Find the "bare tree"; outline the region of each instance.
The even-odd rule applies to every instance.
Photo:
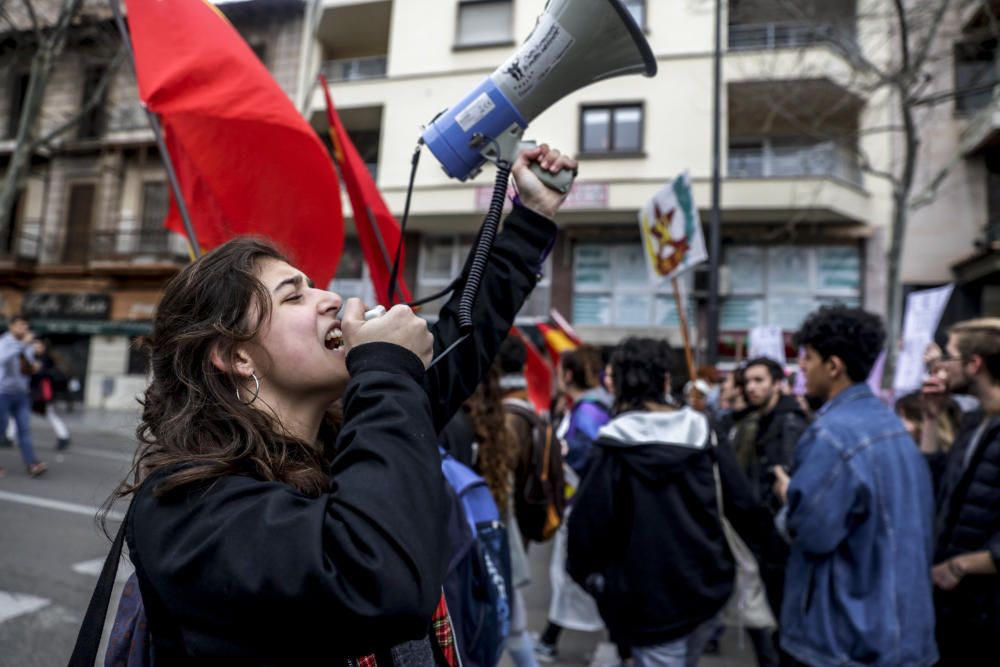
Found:
[[[82,119],[104,102],[110,82],[126,56],[126,51],[120,45],[88,98],[66,118],[43,135],[39,136],[45,94],[54,71],[67,45],[75,37],[87,36],[106,42],[110,40],[118,41],[109,30],[100,16],[85,16],[83,10],[84,0],[61,0],[50,2],[38,2],[34,0],[19,0],[20,6],[0,8],[0,20],[16,51],[30,50],[32,54],[29,73],[14,137],[14,145],[0,189],[0,238],[14,221],[10,219],[14,202],[26,177],[32,156],[41,148],[50,146],[58,137],[79,124]],[[42,10],[53,10],[47,14]]]
[[[902,317],[901,259],[912,211],[931,202],[953,167],[964,158],[959,152],[940,166],[921,191],[916,193],[923,135],[928,129],[921,115],[931,107],[977,90],[959,86],[941,74],[953,65],[955,43],[963,39],[955,24],[963,4],[958,0],[859,0],[849,20],[839,25],[829,22],[830,10],[855,3],[781,0],[750,2],[730,2],[731,9],[742,6],[744,20],[751,24],[754,13],[746,6],[752,2],[755,9],[767,4],[805,31],[797,44],[794,35],[778,46],[794,47],[804,54],[808,47],[824,45],[837,53],[848,68],[838,86],[845,94],[818,102],[796,98],[794,87],[771,87],[751,103],[766,107],[770,114],[805,137],[833,141],[853,154],[858,167],[869,176],[886,181],[891,187],[892,205],[889,246],[886,256],[886,302],[889,351],[887,382],[891,380]],[[870,112],[872,105],[882,105],[889,122],[868,126],[830,121],[845,114],[859,116],[863,107]],[[873,158],[864,147],[864,140],[875,135],[890,136],[895,147],[888,160]],[[803,77],[830,77],[830,73],[811,70],[802,57]],[[1000,33],[992,17],[985,31],[995,39]],[[978,86],[992,92],[997,78],[993,77]],[[741,103],[730,98],[730,105]]]

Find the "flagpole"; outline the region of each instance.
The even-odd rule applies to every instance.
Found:
[[[175,171],[164,141],[158,117],[143,104],[141,104],[154,135],[157,146],[166,170],[168,180],[188,237],[189,253],[195,258],[200,257],[201,251]],[[119,5],[119,0],[109,0],[116,24],[126,50],[132,63],[134,72],[136,70],[135,59],[130,39]]]
[[[686,364],[688,372],[689,380],[696,380],[696,375],[692,349],[689,337],[689,331],[687,318],[683,304],[678,281],[676,277],[671,279],[676,307],[678,314],[684,347]]]

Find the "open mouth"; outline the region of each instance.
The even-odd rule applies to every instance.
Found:
[[[340,327],[333,327],[326,335],[324,342],[325,347],[329,350],[333,351],[342,349],[344,345],[343,335]]]

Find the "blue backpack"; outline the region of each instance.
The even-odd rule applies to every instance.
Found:
[[[442,471],[454,495],[449,530],[451,550],[444,591],[464,667],[494,667],[500,660],[506,639],[510,632],[511,610],[511,569],[508,539],[496,505],[484,479],[469,468],[442,451]]]

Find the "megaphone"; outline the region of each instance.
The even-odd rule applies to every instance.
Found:
[[[521,149],[534,144],[521,142],[523,131],[532,120],[561,98],[591,83],[622,75],[640,73],[650,77],[657,72],[656,61],[640,27],[620,0],[549,0],[532,31],[518,50],[460,101],[436,117],[424,131],[422,139],[450,177],[464,181],[477,175],[486,161],[512,163]],[[553,175],[538,169],[536,173],[551,187],[566,193],[572,184],[572,174]]]

